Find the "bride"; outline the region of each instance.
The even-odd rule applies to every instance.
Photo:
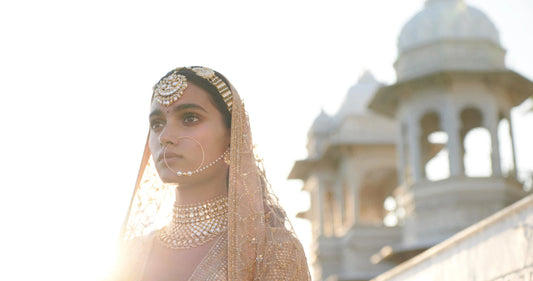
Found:
[[[136,186],[122,233],[123,243],[120,260],[113,280],[165,281],[192,280],[310,280],[306,259],[301,244],[296,238],[284,211],[271,191],[263,170],[254,154],[249,123],[242,101],[235,90],[223,75],[206,67],[185,67],[172,70],[154,86],[151,105],[149,135]]]

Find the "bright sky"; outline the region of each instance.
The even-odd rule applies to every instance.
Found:
[[[322,1],[167,1],[69,1],[5,1],[0,4],[0,63],[1,119],[4,135],[1,146],[3,183],[0,199],[1,236],[0,243],[1,280],[99,280],[113,259],[113,247],[132,192],[148,127],[147,120],[152,85],[168,71],[177,66],[204,65],[220,71],[235,85],[244,100],[251,119],[255,142],[266,163],[267,174],[290,215],[306,209],[308,197],[300,191],[302,182],[285,180],[294,162],[306,157],[307,131],[321,108],[334,114],[347,91],[364,69],[368,69],[382,82],[393,83],[396,77],[392,66],[396,56],[396,40],[401,28],[423,5],[424,0]],[[471,0],[466,2],[483,10],[498,27],[502,44],[507,50],[507,66],[533,80],[533,38],[530,33],[533,26],[533,2],[526,0]],[[532,116],[516,112],[515,127],[519,166],[533,169],[531,161],[533,137],[531,132]],[[299,235],[307,238],[309,229],[305,222],[294,220]]]

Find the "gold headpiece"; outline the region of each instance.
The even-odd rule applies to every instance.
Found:
[[[232,93],[230,89],[222,79],[217,76],[213,70],[205,67],[196,66],[189,68],[199,76],[207,80],[211,84],[216,87],[218,91],[222,97],[227,106],[229,111],[232,112],[232,104],[233,102]]]
[[[153,97],[161,106],[169,106],[180,98],[187,87],[187,81],[186,76],[177,73],[182,68],[178,68],[155,85]],[[216,74],[213,70],[205,67],[196,66],[194,67],[185,67],[191,70],[217,88],[218,91],[226,104],[229,111],[232,112],[233,96],[231,90],[225,82],[220,78]]]
[[[178,100],[182,96],[183,92],[188,86],[186,77],[177,73],[178,72],[174,72],[169,75],[163,78],[160,82],[155,85],[153,97],[160,105],[164,106],[168,106]]]

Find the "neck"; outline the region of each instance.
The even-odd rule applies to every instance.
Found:
[[[194,178],[194,181],[184,183],[180,183],[176,189],[176,199],[175,203],[178,205],[184,205],[204,202],[219,196],[227,196],[227,168],[226,171],[222,173],[216,173],[216,175],[197,175],[198,181]]]

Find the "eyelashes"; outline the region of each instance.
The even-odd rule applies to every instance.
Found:
[[[161,128],[165,125],[163,121],[161,120],[150,120],[150,128],[153,130],[157,130],[155,129]]]
[[[190,112],[186,112],[180,117],[180,121],[183,126],[192,126],[199,122],[201,119],[199,115],[195,113]],[[162,128],[166,125],[166,121],[163,117],[159,117],[150,120],[150,129],[155,130],[161,129]]]
[[[197,122],[201,120],[200,119],[196,114],[192,113],[185,113],[182,118],[182,122],[185,124],[192,124]]]

